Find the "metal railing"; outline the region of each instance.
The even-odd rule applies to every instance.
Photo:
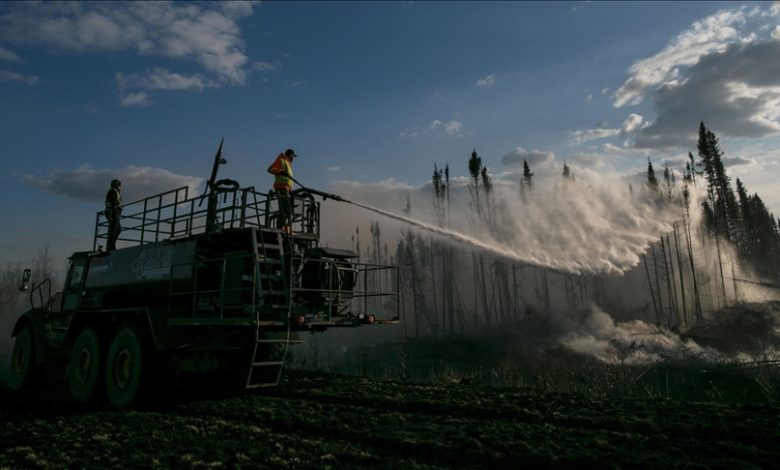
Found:
[[[266,194],[255,191],[254,187],[221,189],[212,194],[189,197],[189,188],[185,186],[123,205],[120,217],[121,230],[118,240],[120,246],[140,245],[187,237],[214,229],[275,227],[279,209],[278,198],[274,193]],[[291,199],[292,209],[292,233],[310,235],[319,239],[320,227],[320,205],[310,197],[293,197]],[[108,237],[109,222],[103,210],[96,214],[93,250],[97,250],[101,242],[105,244]],[[209,198],[213,198],[213,215],[209,214]]]
[[[319,285],[315,287],[308,287],[303,275],[293,277],[292,298],[314,294],[321,296],[324,308],[324,321],[333,321],[334,317],[345,316],[374,315],[377,320],[397,320],[400,316],[399,286],[400,280],[398,266],[393,266],[353,262],[341,265],[332,259],[317,259],[296,257],[293,264],[310,263],[318,267],[312,271],[320,274]]]

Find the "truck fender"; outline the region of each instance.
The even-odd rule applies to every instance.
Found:
[[[150,345],[157,346],[157,339],[155,336],[148,310],[146,309],[137,309],[139,310],[79,312],[75,313],[65,339],[65,344],[69,344],[73,342],[77,334],[87,325],[96,328],[104,333],[117,329],[124,324],[131,323],[135,325],[140,329],[139,333],[149,340]]]
[[[46,312],[39,308],[33,308],[22,314],[16,322],[12,331],[11,337],[16,337],[24,326],[29,325],[32,330],[35,352],[35,363],[40,364],[46,361],[48,354],[48,350],[45,339],[46,335]]]

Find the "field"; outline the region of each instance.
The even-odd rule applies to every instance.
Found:
[[[295,349],[278,387],[228,396],[194,377],[129,410],[114,410],[100,404],[77,407],[67,401],[63,384],[51,381],[46,388],[21,393],[0,389],[0,468],[274,468],[513,468],[521,466],[678,467],[771,468],[780,463],[780,363],[758,353],[779,350],[775,305],[771,315],[738,315],[740,327],[711,325],[689,337],[731,356],[753,344],[754,362],[740,364],[682,357],[644,364],[608,363],[558,347],[540,350],[530,337],[512,335],[472,338],[456,337],[344,346],[348,334],[365,337],[360,330],[333,337],[312,335],[303,349]],[[10,343],[0,343],[0,356],[9,356]],[[646,353],[666,335],[641,346]],[[640,349],[632,340],[632,352]]]
[[[76,408],[61,399],[58,392],[15,393],[0,391],[0,468],[102,468],[120,466],[143,468],[207,468],[282,467],[305,468],[366,467],[402,468],[546,466],[594,464],[613,467],[773,467],[780,461],[779,407],[771,404],[733,404],[662,399],[595,398],[576,393],[561,393],[523,388],[505,388],[466,383],[414,384],[308,372],[288,372],[278,387],[231,397],[211,397],[205,393],[168,396],[130,410],[113,411],[99,406]]]

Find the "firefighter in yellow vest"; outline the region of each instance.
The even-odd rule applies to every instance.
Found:
[[[293,149],[287,149],[284,153],[280,153],[272,164],[269,166],[267,171],[275,176],[273,187],[278,199],[279,209],[277,213],[276,227],[286,232],[291,232],[292,216],[292,211],[290,193],[293,183],[292,161],[297,155]]]

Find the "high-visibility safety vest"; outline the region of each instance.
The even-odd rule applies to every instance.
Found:
[[[275,176],[273,187],[275,189],[285,189],[288,191],[292,190],[293,182],[291,178],[293,174],[291,162],[284,153],[280,153],[276,158],[276,160],[268,167],[268,172],[274,174]],[[290,176],[283,176],[283,173],[285,173]]]
[[[119,190],[113,187],[108,190],[106,197],[105,204],[106,210],[110,210],[119,209],[122,204],[121,194]]]

